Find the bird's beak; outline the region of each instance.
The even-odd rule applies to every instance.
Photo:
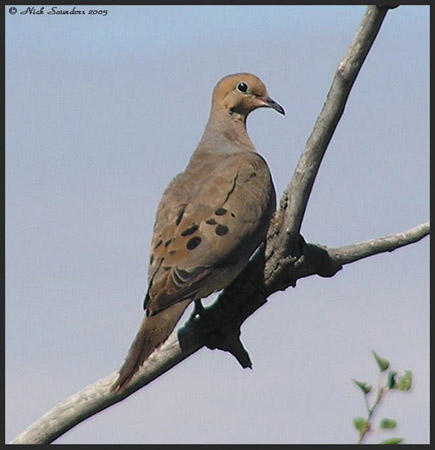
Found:
[[[261,98],[260,98],[264,105],[264,106],[269,107],[275,110],[279,113],[283,115],[285,115],[285,111],[283,107],[271,98],[269,97],[263,97]]]

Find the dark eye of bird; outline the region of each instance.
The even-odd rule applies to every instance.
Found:
[[[248,89],[248,85],[246,84],[247,83],[241,82],[237,85],[237,89],[242,92],[245,93]]]

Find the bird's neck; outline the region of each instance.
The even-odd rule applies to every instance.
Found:
[[[197,151],[206,151],[220,153],[235,153],[243,151],[256,151],[248,135],[246,127],[246,115],[241,114],[226,108],[221,107],[212,109],[209,120],[206,126],[205,130],[198,147]]]

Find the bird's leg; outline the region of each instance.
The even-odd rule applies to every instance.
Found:
[[[194,301],[194,310],[193,310],[191,318],[194,319],[198,316],[201,317],[201,316],[205,310],[201,302],[201,299],[198,299]]]

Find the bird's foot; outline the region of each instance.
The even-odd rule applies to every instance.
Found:
[[[194,303],[194,309],[190,317],[190,320],[198,320],[204,315],[205,311],[205,309],[201,302],[201,300],[195,300]]]

